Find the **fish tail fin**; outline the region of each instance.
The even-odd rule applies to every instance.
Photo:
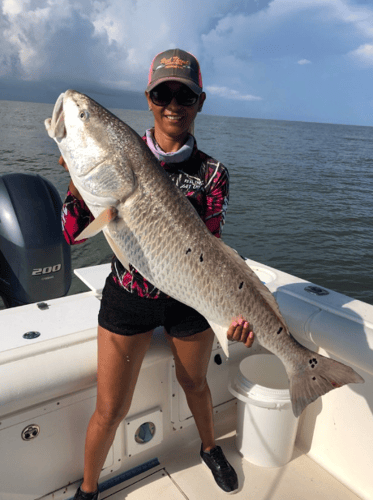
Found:
[[[297,371],[292,373],[290,377],[290,390],[293,412],[297,418],[308,405],[319,397],[334,389],[350,383],[363,383],[364,379],[351,368],[341,363],[313,352],[306,349],[307,355],[304,357],[305,363],[301,365]]]

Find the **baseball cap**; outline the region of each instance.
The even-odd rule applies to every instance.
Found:
[[[192,54],[177,48],[175,49],[170,49],[156,55],[151,64],[149,72],[148,83],[146,90],[148,92],[161,83],[169,81],[178,81],[186,85],[194,92],[199,95],[202,93],[202,77],[199,64],[196,58]]]

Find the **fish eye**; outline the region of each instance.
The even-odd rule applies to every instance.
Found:
[[[79,118],[83,121],[87,121],[89,118],[89,114],[87,110],[83,110],[79,111]]]

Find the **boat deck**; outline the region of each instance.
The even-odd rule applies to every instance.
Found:
[[[332,499],[345,500],[359,500],[360,498],[297,448],[294,449],[293,458],[288,464],[280,468],[265,468],[256,466],[248,462],[237,450],[235,440],[235,431],[230,425],[230,430],[226,432],[227,427],[216,421],[215,426],[218,444],[222,447],[227,458],[235,469],[238,475],[240,488],[233,498],[240,500],[328,500]],[[187,445],[159,459],[160,465],[102,492],[101,499],[120,500],[215,500],[226,499],[227,495],[216,485],[211,473],[207,467],[201,463],[199,455],[200,440],[194,440]]]
[[[340,500],[358,500],[358,497],[305,455],[295,449],[293,461],[281,468],[262,468],[251,464],[238,453],[235,447],[235,433],[231,432],[218,440],[218,444],[222,446],[228,459],[238,473],[240,488],[234,497],[238,500],[287,500],[291,499],[300,500],[329,500],[334,497]],[[190,446],[162,461],[161,465],[145,473],[102,493],[101,498],[113,500],[183,500],[215,500],[228,497],[216,485],[208,468],[200,462],[197,442]]]

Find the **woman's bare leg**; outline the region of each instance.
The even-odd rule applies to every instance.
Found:
[[[176,338],[166,335],[169,341],[174,355],[177,378],[185,393],[189,407],[194,417],[203,445],[203,449],[207,451],[215,447],[215,442],[213,416],[213,408],[210,390],[207,383],[206,376],[214,339],[214,335],[213,330],[209,329],[200,333],[184,338]]]
[[[97,488],[99,476],[111,445],[114,439],[117,428],[129,410],[142,362],[151,342],[152,331],[132,336],[124,336],[115,334],[99,326],[98,331],[98,361],[97,384],[97,400],[96,409],[89,423],[87,431],[85,449],[84,478],[81,489],[86,492],[94,492]]]

